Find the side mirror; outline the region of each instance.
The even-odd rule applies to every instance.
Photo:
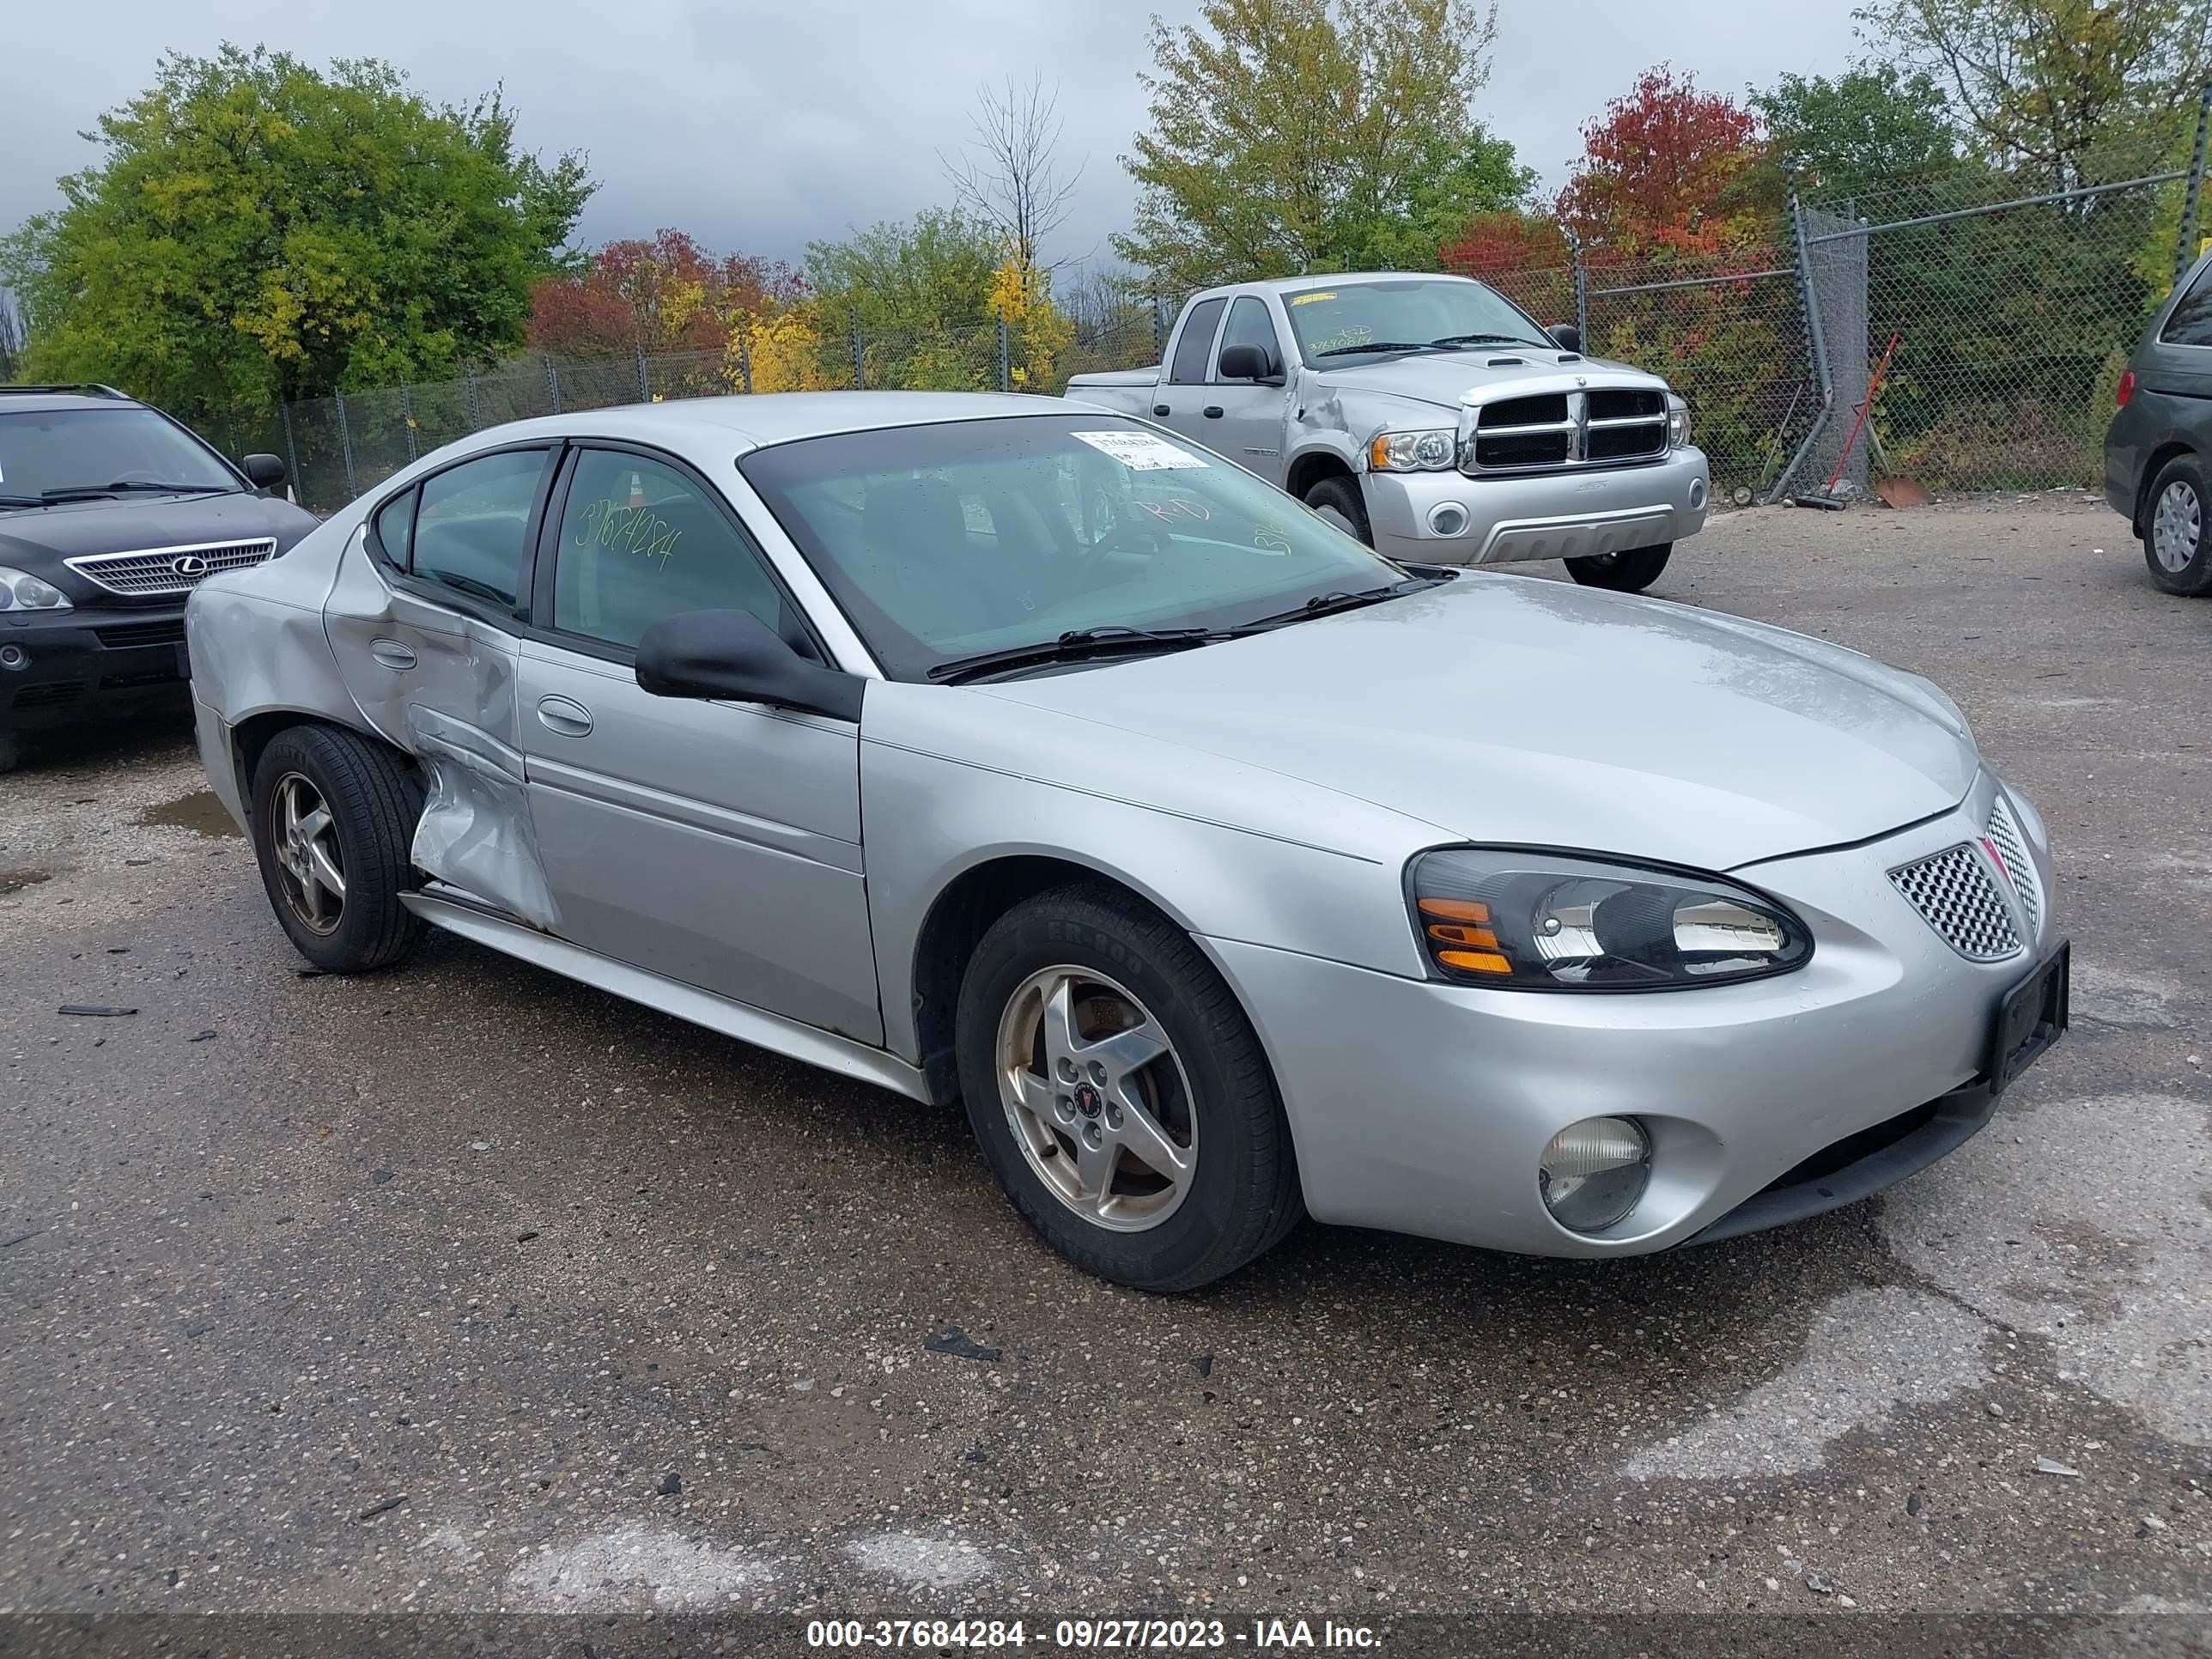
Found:
[[[1249,343],[1224,346],[1218,356],[1218,374],[1224,380],[1240,380],[1274,385],[1282,384],[1282,377],[1263,348]]]
[[[270,453],[252,453],[242,457],[240,465],[247,479],[257,489],[270,489],[281,485],[286,481],[287,469],[283,459]]]
[[[748,610],[716,610],[680,613],[650,625],[639,640],[634,671],[642,690],[660,696],[753,702],[857,722],[860,716],[865,681],[861,678],[805,660],[775,631]]]
[[[1582,337],[1579,327],[1570,323],[1552,325],[1547,331],[1562,349],[1578,354],[1583,352]]]

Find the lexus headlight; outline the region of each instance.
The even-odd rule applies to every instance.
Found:
[[[1670,449],[1689,447],[1691,438],[1691,423],[1686,401],[1670,392],[1667,398],[1668,416],[1668,438]]]
[[[1778,902],[1720,877],[1649,868],[1564,854],[1463,847],[1434,851],[1417,857],[1409,872],[1409,887],[1426,960],[1437,978],[1499,988],[1565,991],[1641,991],[1677,989],[1758,978],[1795,969],[1808,961],[1814,945],[1807,926]]]
[[[21,609],[52,612],[70,611],[73,608],[68,598],[52,585],[34,575],[13,568],[0,566],[0,611]]]
[[[1379,433],[1371,441],[1369,454],[1370,468],[1378,471],[1443,471],[1451,469],[1456,463],[1457,434],[1455,428]]]

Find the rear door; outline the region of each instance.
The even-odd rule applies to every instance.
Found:
[[[805,653],[824,654],[728,502],[685,463],[652,449],[585,441],[569,453],[546,515],[528,635],[519,647],[518,698],[532,820],[562,936],[619,961],[869,1043],[883,1036],[860,859],[857,726],[756,704],[656,697],[637,685],[634,647],[646,627],[668,615],[707,609],[749,609]]]
[[[1169,361],[1164,368],[1152,415],[1170,428],[1206,442],[1212,441],[1200,428],[1212,424],[1201,413],[1210,400],[1213,346],[1227,303],[1224,298],[1216,297],[1197,301],[1187,308],[1172,344]]]
[[[1233,300],[1215,349],[1212,380],[1197,435],[1206,444],[1272,483],[1280,486],[1285,477],[1282,447],[1288,396],[1288,386],[1224,377],[1219,368],[1220,355],[1234,344],[1259,347],[1270,366],[1269,379],[1281,376],[1285,360],[1282,344],[1267,302],[1248,294]]]

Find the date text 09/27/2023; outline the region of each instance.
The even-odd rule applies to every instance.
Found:
[[[1370,1626],[1293,1619],[1253,1620],[1243,1628],[1221,1620],[1060,1620],[1048,1626],[1023,1620],[936,1619],[809,1620],[806,1628],[806,1645],[818,1649],[864,1649],[1024,1648],[1031,1644],[1060,1650],[1097,1651],[1169,1651],[1243,1647],[1260,1650],[1304,1649],[1370,1650],[1382,1646],[1380,1637]]]

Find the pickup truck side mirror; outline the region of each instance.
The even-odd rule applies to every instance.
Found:
[[[1225,345],[1219,354],[1218,368],[1221,379],[1249,380],[1263,384],[1279,386],[1285,383],[1284,377],[1262,348],[1250,343]]]
[[[750,611],[711,610],[677,614],[651,624],[639,639],[635,667],[637,682],[645,691],[659,696],[753,702],[858,722],[866,684],[862,678],[808,661]]]
[[[1578,326],[1570,324],[1551,325],[1547,331],[1559,346],[1568,351],[1579,354],[1583,351],[1582,336]]]

